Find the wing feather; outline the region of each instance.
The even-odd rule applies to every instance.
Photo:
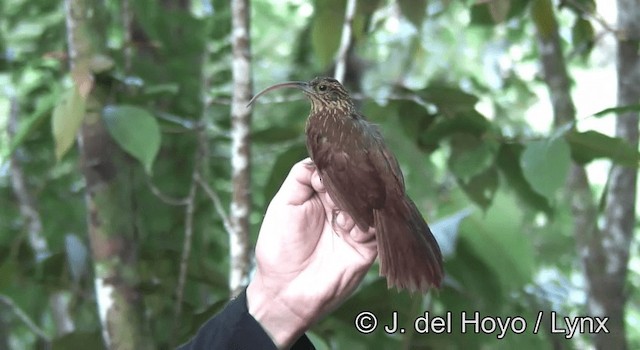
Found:
[[[381,135],[375,126],[361,119],[353,120],[348,131],[352,133],[350,137],[340,137],[340,133],[346,130],[332,130],[328,132],[320,130],[308,130],[307,146],[310,154],[318,169],[324,185],[336,206],[346,211],[352,216],[358,227],[364,230],[374,225],[373,210],[383,208],[390,190],[396,193],[404,193],[404,181],[396,159],[385,147]],[[396,181],[391,184],[391,188],[385,188],[385,178],[389,178],[390,174]]]

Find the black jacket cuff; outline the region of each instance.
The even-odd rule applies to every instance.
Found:
[[[247,310],[246,289],[235,298],[228,303],[225,308],[203,325],[191,341],[178,348],[181,350],[214,349],[278,349],[269,336],[262,327]],[[307,337],[303,334],[294,344],[291,349],[294,350],[305,350],[316,349]]]

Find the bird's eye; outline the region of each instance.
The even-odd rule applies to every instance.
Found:
[[[327,86],[323,84],[322,84],[318,86],[318,90],[321,91],[325,91],[327,90]]]

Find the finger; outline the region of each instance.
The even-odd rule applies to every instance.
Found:
[[[374,244],[373,249],[375,249],[375,228],[371,227],[366,232],[357,227],[354,220],[347,212],[336,209],[333,215],[333,227],[340,236],[345,238],[348,243],[353,246],[358,245],[369,245],[373,242]]]
[[[353,220],[351,218],[347,213],[342,211],[338,209],[333,209],[329,218],[331,226],[334,232],[339,236],[345,236],[350,234],[350,230],[353,228],[354,224]]]
[[[312,186],[316,192],[320,193],[325,192],[326,192],[326,189],[323,182],[321,177],[318,171],[316,169],[312,175]]]
[[[330,224],[334,224],[334,212],[341,208],[337,208],[335,204],[326,190],[323,191],[318,193],[317,194],[324,209],[326,217]],[[316,181],[320,182],[320,177],[318,176]],[[320,186],[320,189],[324,189],[324,186]]]
[[[371,242],[375,242],[376,240],[375,228],[371,227],[367,231],[363,231],[356,227],[350,231],[350,236],[349,234],[350,239],[359,244],[367,244]]]
[[[378,251],[377,250],[377,242],[375,238],[375,228],[370,228],[366,231],[362,231],[355,225],[352,230],[347,234],[341,236],[343,240],[359,253],[367,267],[376,259]]]
[[[306,202],[315,192],[312,183],[312,175],[316,172],[315,167],[308,157],[293,166],[280,188],[274,199],[282,200],[287,204],[296,205],[300,205]]]
[[[339,211],[337,215],[336,216],[335,222],[338,227],[342,230],[347,233],[351,231],[355,225],[355,222],[349,214],[343,211]]]

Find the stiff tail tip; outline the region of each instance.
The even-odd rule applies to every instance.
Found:
[[[406,199],[403,210],[393,210],[383,209],[374,211],[374,218],[380,263],[380,275],[386,276],[388,288],[394,287],[411,291],[426,293],[430,288],[440,288],[444,275],[442,256],[439,246],[428,226],[411,200]]]

